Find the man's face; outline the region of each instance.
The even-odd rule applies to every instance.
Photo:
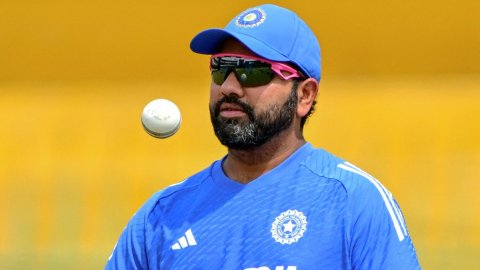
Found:
[[[297,102],[296,90],[294,86],[286,101],[272,104],[265,108],[259,108],[257,109],[242,101],[238,97],[232,96],[226,96],[210,106],[210,114],[213,127],[216,135],[222,144],[232,149],[245,150],[253,148],[261,145],[291,125],[295,113]],[[227,103],[236,105],[242,109],[245,113],[247,117],[222,117],[220,114],[222,106]]]
[[[290,127],[295,116],[297,105],[297,99],[296,88],[291,80],[286,81],[276,76],[269,84],[253,87],[243,87],[232,71],[221,85],[211,82],[210,111],[211,120],[216,135],[222,144],[231,149],[235,149],[244,150],[253,148],[261,145],[284,130]],[[226,42],[222,52],[253,55],[251,52],[238,42]]]

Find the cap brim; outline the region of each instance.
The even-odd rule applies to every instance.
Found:
[[[269,60],[283,62],[289,61],[289,59],[256,39],[244,34],[239,33],[235,32],[231,32],[225,29],[214,28],[212,29],[208,29],[197,34],[192,40],[190,44],[191,51],[201,54],[213,54],[218,53],[222,49],[222,45],[225,40],[229,38],[234,38],[243,44],[252,51],[258,55]]]

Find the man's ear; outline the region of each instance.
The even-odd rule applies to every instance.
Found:
[[[297,110],[297,115],[301,118],[308,114],[315,100],[318,93],[318,82],[313,78],[309,78],[299,83],[297,90],[298,103]]]

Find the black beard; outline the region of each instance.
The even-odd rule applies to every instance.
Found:
[[[290,126],[293,120],[297,105],[296,84],[294,86],[286,102],[282,105],[276,104],[269,107],[256,114],[253,108],[247,104],[232,96],[226,96],[210,107],[210,112],[211,120],[216,136],[222,144],[231,149],[242,150],[248,150],[260,146]],[[242,107],[248,117],[248,120],[240,119],[226,119],[219,116],[220,112],[220,105],[225,102],[235,104]]]

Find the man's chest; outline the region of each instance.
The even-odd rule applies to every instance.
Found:
[[[153,249],[148,252],[157,255],[157,269],[256,269],[263,270],[338,269],[345,269],[347,257],[344,197],[331,195],[336,192],[330,189],[328,193],[317,192],[309,194],[300,194],[293,191],[268,194],[260,190],[258,193],[240,196],[215,207],[202,207],[192,204],[195,209],[187,213],[181,222],[176,222],[177,227],[163,227],[156,231],[162,235],[158,245],[152,244]],[[180,214],[174,218],[182,219]]]

